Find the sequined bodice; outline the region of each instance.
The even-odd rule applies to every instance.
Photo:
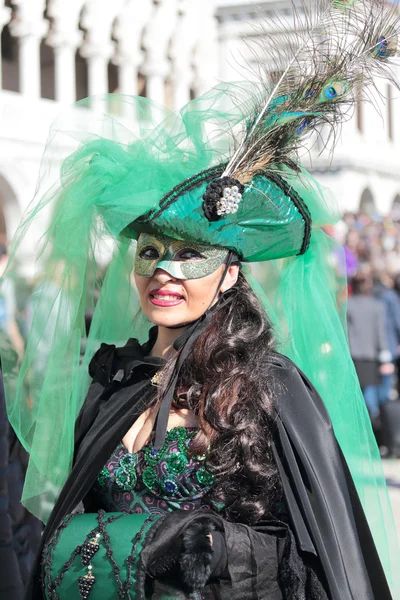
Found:
[[[188,455],[189,445],[198,431],[192,428],[175,427],[168,432],[164,446],[160,451],[154,450],[152,440],[138,452],[132,454],[120,443],[100,473],[92,490],[99,508],[109,511],[128,511],[142,513],[162,514],[179,509],[189,510],[197,508],[212,508],[205,497],[213,483],[213,477],[206,469],[203,457]]]

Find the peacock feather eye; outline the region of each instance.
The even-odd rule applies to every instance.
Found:
[[[373,52],[380,58],[388,58],[396,54],[398,50],[398,36],[392,32],[388,32],[384,34],[381,34],[378,38],[375,46]]]
[[[334,100],[344,94],[346,90],[345,84],[341,82],[331,82],[325,86],[322,91],[321,98],[322,102]]]
[[[329,87],[325,88],[325,96],[327,100],[333,99],[338,95],[336,90],[334,86],[327,86]]]
[[[300,123],[296,131],[296,134],[299,135],[304,131],[307,126],[309,121],[308,118],[303,118]]]

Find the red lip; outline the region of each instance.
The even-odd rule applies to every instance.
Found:
[[[184,300],[183,296],[177,292],[163,289],[159,290],[151,290],[149,293],[149,298],[152,304],[162,307],[170,307],[175,306],[181,304]],[[176,297],[176,300],[155,298],[154,295],[165,296],[172,296]]]
[[[154,294],[161,295],[169,295],[176,296],[180,298],[183,298],[183,296],[175,291],[163,289],[156,289],[150,291],[150,295],[156,295]]]

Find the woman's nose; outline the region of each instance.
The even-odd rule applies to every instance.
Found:
[[[153,278],[158,282],[163,285],[169,282],[169,281],[173,281],[173,282],[177,281],[177,278],[173,277],[173,276],[163,269],[159,268],[157,268],[153,274]]]

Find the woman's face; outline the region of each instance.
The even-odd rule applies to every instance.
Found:
[[[228,254],[227,250],[180,241],[164,236],[141,234],[138,241],[135,262],[135,281],[139,293],[142,310],[154,325],[167,327],[184,325],[197,319],[208,309],[213,300],[225,268],[225,260]],[[239,267],[233,264],[228,270],[220,291],[225,291],[236,283]]]

